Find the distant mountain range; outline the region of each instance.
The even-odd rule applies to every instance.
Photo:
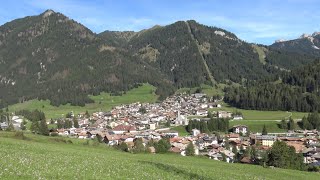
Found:
[[[177,89],[183,87],[194,87],[204,84],[214,85],[218,83],[226,83],[230,82],[243,83],[253,80],[258,80],[311,62],[320,55],[319,33],[301,39],[284,42],[279,42],[269,46],[248,43],[240,39],[234,34],[219,28],[202,25],[193,20],[187,21],[181,21],[165,26],[157,26],[138,32],[127,31],[123,32],[107,31],[97,34],[77,22],[51,10],[48,10],[37,16],[30,16],[12,21],[0,26],[0,107],[34,98],[49,99],[53,105],[58,105],[68,103],[75,105],[83,105],[92,101],[87,95],[91,94],[95,95],[103,91],[120,94],[142,83],[149,83],[157,87],[157,93],[162,99],[171,94]]]
[[[312,35],[304,34],[300,36],[300,38],[292,40],[284,41],[286,40],[281,40],[277,41],[273,44],[270,46],[273,48],[290,52],[296,52],[296,53],[312,55],[320,57],[320,32],[314,32]]]

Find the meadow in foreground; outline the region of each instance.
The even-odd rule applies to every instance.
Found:
[[[307,180],[318,179],[319,174],[292,170],[264,168],[260,166],[237,164],[230,164],[198,157],[184,157],[173,154],[133,154],[120,152],[104,145],[95,146],[82,144],[85,142],[76,139],[72,139],[72,144],[61,141],[59,137],[45,137],[28,134],[26,140],[14,139],[14,133],[0,132],[0,179],[291,179],[309,179]]]

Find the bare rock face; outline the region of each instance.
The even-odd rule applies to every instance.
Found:
[[[310,37],[310,35],[305,33],[301,35],[300,38],[301,39]]]
[[[286,41],[285,39],[278,39],[280,40],[276,40],[275,43],[287,42]]]
[[[43,14],[43,18],[46,18],[55,13],[53,10],[48,10]]]
[[[320,34],[320,32],[315,32],[311,35],[314,37]]]

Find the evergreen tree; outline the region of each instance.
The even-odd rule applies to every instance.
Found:
[[[96,138],[99,143],[102,143],[103,142],[103,138],[99,133],[98,135],[97,133]]]
[[[49,134],[49,132],[47,124],[45,119],[44,119],[40,121],[39,128],[39,133],[42,135],[48,136]]]
[[[303,157],[301,154],[297,154],[295,151],[294,147],[290,146],[288,146],[285,142],[281,141],[276,141],[268,152],[267,160],[267,164],[270,166],[274,166],[276,167],[292,169],[302,170],[306,167],[305,166],[303,162]]]
[[[295,124],[294,120],[290,117],[289,119],[288,126],[288,130],[294,130],[295,128]]]
[[[77,120],[77,118],[73,118],[73,124],[74,128],[79,128],[78,118]]]
[[[229,141],[227,137],[225,137],[224,144],[225,149],[230,150],[230,146]]]
[[[120,151],[128,152],[128,145],[124,142],[122,142],[119,146],[118,144],[118,149],[122,150]]]
[[[186,156],[194,156],[195,154],[195,149],[193,148],[195,148],[192,142],[189,142],[189,143],[185,150]]]
[[[142,138],[139,138],[135,139],[134,143],[134,147],[133,152],[136,153],[140,153],[145,152],[145,145],[144,147]]]
[[[156,144],[155,142],[155,149],[157,153],[167,153],[171,146],[171,145],[168,140],[164,139],[159,140]]]
[[[39,131],[39,125],[38,121],[32,121],[30,129],[33,133],[38,133]]]
[[[89,118],[90,116],[89,112],[87,111],[89,110],[86,110],[85,115],[86,118]]]
[[[262,135],[267,135],[268,134],[267,130],[266,125],[264,125],[262,131]]]
[[[281,121],[280,128],[283,129],[287,129],[288,128],[286,120],[282,119]]]

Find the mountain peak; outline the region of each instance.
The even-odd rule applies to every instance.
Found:
[[[310,35],[305,33],[301,35],[300,38],[301,39],[310,37]]]
[[[51,15],[56,13],[52,10],[50,9],[46,10],[43,14],[44,19],[45,17],[49,17]]]
[[[315,32],[311,35],[314,37],[320,34],[320,32]]]

